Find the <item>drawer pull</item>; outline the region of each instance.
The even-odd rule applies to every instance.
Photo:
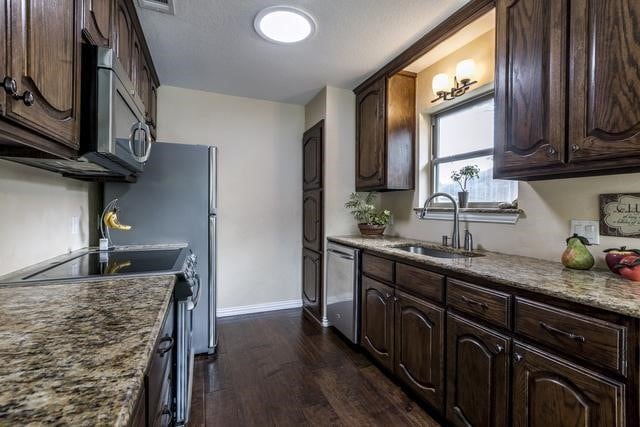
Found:
[[[167,342],[169,343],[166,347],[162,347],[158,346],[157,353],[162,357],[172,349],[174,344],[174,340],[173,337],[168,336],[161,338],[159,345],[160,344]]]
[[[473,300],[468,298],[463,295],[461,297],[462,299],[467,305],[472,306],[480,307],[483,311],[484,310],[488,309],[488,307],[485,303]]]
[[[502,345],[498,344],[496,344],[495,347],[496,353],[499,354],[503,352],[504,348]]]
[[[575,341],[580,342],[585,342],[586,340],[584,336],[575,334],[570,332],[563,331],[559,329],[547,324],[543,322],[538,323],[542,328],[551,333],[554,334],[566,337]]]
[[[521,361],[522,361],[523,357],[522,355],[516,352],[513,357],[514,362],[517,363]]]

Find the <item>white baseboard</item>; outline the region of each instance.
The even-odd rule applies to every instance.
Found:
[[[298,308],[302,306],[302,300],[297,299],[295,300],[282,301],[267,303],[250,305],[233,307],[223,308],[218,309],[217,313],[217,317],[225,317],[246,314],[265,312],[279,310],[294,308]]]

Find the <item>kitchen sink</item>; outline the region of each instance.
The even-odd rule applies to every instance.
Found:
[[[471,258],[475,257],[484,256],[481,254],[474,253],[468,252],[456,252],[452,250],[439,249],[431,247],[422,246],[418,245],[403,245],[395,248],[405,251],[416,254],[439,258],[449,258],[453,259],[462,258]]]

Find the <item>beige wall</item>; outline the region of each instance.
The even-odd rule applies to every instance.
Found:
[[[218,195],[219,199],[218,229],[218,305],[220,309],[301,299],[301,228],[302,156],[301,141],[304,124],[304,108],[299,106],[163,86],[159,90],[158,111],[158,140],[181,143],[215,145],[219,147]]]
[[[518,186],[520,207],[526,212],[515,225],[472,223],[464,225],[473,233],[475,243],[485,249],[552,260],[558,260],[565,247],[565,240],[570,232],[570,219],[598,220],[598,195],[602,193],[640,192],[640,174],[600,177],[567,179],[528,183],[520,182]],[[417,170],[419,186],[417,191],[381,194],[381,204],[394,212],[394,223],[388,233],[440,243],[442,235],[451,233],[451,221],[418,220],[412,210],[426,199],[428,192],[428,168],[425,164],[428,158],[429,116],[425,114],[420,117],[418,122],[420,143],[418,149]],[[422,113],[432,111],[431,79],[436,72],[454,73],[456,62],[471,56],[479,67],[479,86],[492,81],[494,57],[493,40],[495,32],[491,31],[418,74],[417,85],[417,112]],[[640,246],[640,241],[602,236],[600,245],[590,248],[602,267],[603,261],[602,250],[611,247],[625,245],[632,247]]]
[[[57,174],[1,160],[0,161],[0,276],[7,273],[67,252],[85,247],[89,244],[90,203],[88,199],[93,185],[62,177]],[[71,234],[72,216],[80,217],[80,228],[78,234]]]

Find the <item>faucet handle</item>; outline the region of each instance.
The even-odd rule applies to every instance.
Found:
[[[442,238],[442,245],[444,246],[448,246],[448,237],[447,235],[443,235]]]

